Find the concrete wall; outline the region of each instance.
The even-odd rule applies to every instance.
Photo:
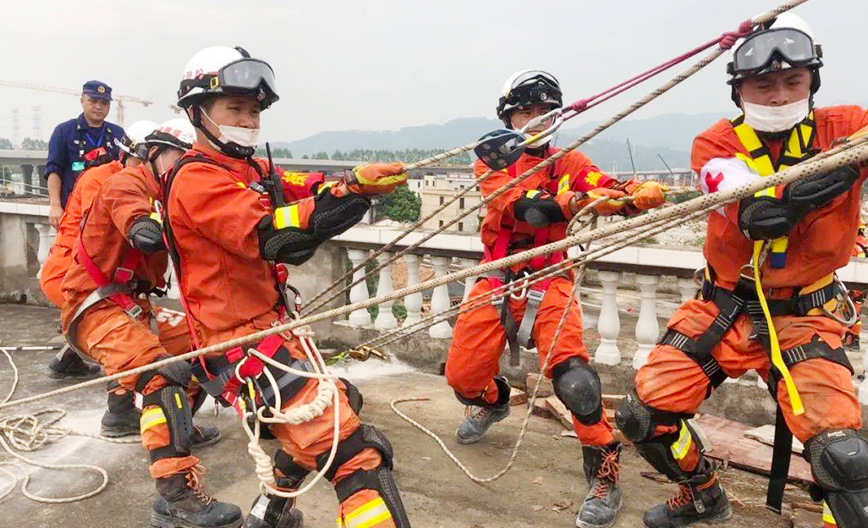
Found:
[[[39,215],[13,214],[0,213],[0,302],[27,302],[39,304],[47,303],[39,288],[37,274],[39,270],[39,263],[37,256],[39,245],[39,234],[35,226],[46,222],[45,218]]]

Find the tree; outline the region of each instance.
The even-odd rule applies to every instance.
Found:
[[[421,198],[411,191],[406,184],[398,187],[390,194],[382,196],[379,201],[379,209],[384,216],[393,220],[401,222],[413,222],[419,219],[421,207]]]
[[[48,150],[48,145],[46,141],[38,139],[32,139],[28,137],[22,140],[22,150]]]
[[[329,158],[328,153],[324,151],[322,151],[315,153],[312,157],[312,159],[319,160],[328,160]]]
[[[14,147],[12,143],[9,139],[0,137],[0,149],[6,150],[10,150],[14,149]]]

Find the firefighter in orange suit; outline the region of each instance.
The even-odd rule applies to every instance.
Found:
[[[704,252],[707,262],[700,298],[686,302],[672,315],[662,340],[635,377],[635,387],[618,408],[615,422],[648,462],[679,485],[678,495],[644,513],[646,528],[666,528],[723,521],[733,514],[725,492],[687,419],[696,413],[702,403],[727,377],[735,378],[755,369],[768,384],[778,403],[778,433],[783,440],[775,451],[788,461],[790,449],[786,428],[802,442],[816,482],[816,496],[826,499],[825,525],[852,528],[868,526],[868,444],[854,432],[861,427],[861,413],[851,379],[852,369],[842,348],[843,323],[836,313],[844,296],[833,273],[849,261],[859,222],[860,191],[867,170],[848,166],[766,190],[710,213]],[[805,21],[788,12],[736,45],[729,67],[733,98],[744,114],[733,120],[721,120],[695,138],[692,154],[693,169],[700,175],[702,191],[709,193],[733,188],[804,161],[868,125],[868,112],[856,106],[814,108],[813,97],[820,84],[821,51]],[[778,475],[773,463],[769,506],[779,508],[787,472]]]
[[[509,414],[509,387],[505,379],[498,377],[499,359],[507,342],[515,354],[520,346],[537,347],[542,365],[572,289],[572,277],[566,273],[528,288],[525,294],[502,303],[483,302],[458,318],[446,365],[446,379],[460,401],[470,406],[468,415],[456,432],[459,443],[475,443],[495,423]],[[601,197],[609,198],[595,205],[598,214],[634,214],[663,204],[663,189],[657,182],[620,182],[602,173],[590,160],[578,151],[571,151],[548,168],[538,172],[490,202],[480,231],[487,261],[565,238],[568,221],[583,207]],[[589,364],[583,337],[580,307],[576,304],[571,308],[544,375],[554,380],[555,393],[573,413],[574,427],[583,446],[584,467],[590,490],[575,521],[580,528],[607,527],[613,525],[622,500],[618,485],[620,444],[615,441],[602,407],[600,378]],[[505,82],[497,113],[508,128],[520,129],[533,119],[563,105],[559,84],[552,75],[535,69],[517,72]],[[488,195],[558,151],[543,140],[535,143],[508,169],[494,173],[479,185],[483,195]],[[471,298],[484,294],[505,283],[520,279],[523,275],[564,260],[564,251],[519,264],[478,281],[469,294]],[[477,178],[489,169],[480,159],[474,165]],[[632,195],[631,206],[618,199]]]

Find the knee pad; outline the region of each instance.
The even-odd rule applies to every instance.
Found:
[[[644,404],[639,398],[634,389],[626,395],[616,411],[615,418],[616,424],[628,439],[635,443],[646,442],[652,438],[656,426],[661,425],[675,426],[682,415],[658,410]]]
[[[275,469],[280,471],[283,475],[282,477],[276,477],[276,483],[278,487],[288,489],[298,489],[309,473],[309,470],[297,464],[290,455],[281,449],[278,449],[273,457]]]
[[[388,438],[373,426],[362,424],[359,428],[339,443],[333,463],[324,476],[329,480],[333,480],[338,468],[367,448],[375,448],[382,456],[382,467],[392,470],[393,450]],[[330,451],[317,456],[317,469],[322,470],[328,460]]]
[[[388,513],[397,528],[410,528],[410,523],[391,470],[383,466],[370,470],[359,470],[344,478],[334,486],[339,501],[343,502],[360,491],[368,489],[376,491],[379,497],[372,500],[360,506],[356,511],[364,509],[371,516],[384,516],[384,521],[389,517],[384,514]]]
[[[582,358],[574,357],[553,367],[553,384],[555,394],[567,407],[580,423],[590,426],[596,424],[601,420],[603,411],[602,402],[601,383],[597,372],[593,369]]]
[[[164,458],[189,456],[191,448],[191,436],[194,431],[191,411],[186,394],[182,388],[174,385],[169,385],[143,398],[143,406],[158,406],[142,413],[140,425],[142,434],[151,427],[165,422],[169,429],[169,445],[150,451],[151,462]]]
[[[497,387],[498,393],[498,398],[496,402],[492,404],[484,400],[482,396],[475,398],[469,398],[464,396],[457,391],[455,391],[456,397],[462,404],[490,408],[501,407],[507,404],[508,406],[511,388],[507,380],[502,377],[495,377],[494,381]]]
[[[154,377],[159,376],[163,377],[169,385],[173,385],[181,387],[187,387],[191,384],[193,375],[191,362],[182,360],[173,362],[156,369],[144,372],[138,378],[135,385],[136,392],[142,393],[148,384]],[[158,360],[168,359],[170,357],[165,355],[159,357]]]
[[[340,381],[346,386],[346,394],[348,401],[348,403],[352,410],[358,415],[363,407],[364,401],[363,395],[357,387],[345,378],[340,378]]]
[[[807,441],[805,447],[805,457],[811,465],[814,478],[822,490],[822,493],[840,528],[851,528],[868,526],[868,442],[861,438],[852,430],[837,430],[816,435]]]

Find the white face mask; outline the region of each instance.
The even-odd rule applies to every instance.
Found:
[[[780,132],[790,130],[808,116],[810,111],[810,99],[806,99],[785,105],[774,107],[755,104],[744,101],[742,103],[745,116],[744,122],[756,131],[767,132]]]
[[[218,139],[222,143],[234,143],[240,146],[254,148],[258,146],[258,136],[260,129],[256,128],[255,129],[223,125],[219,125],[210,118],[203,109],[202,113],[213,125],[217,127],[220,133]]]

